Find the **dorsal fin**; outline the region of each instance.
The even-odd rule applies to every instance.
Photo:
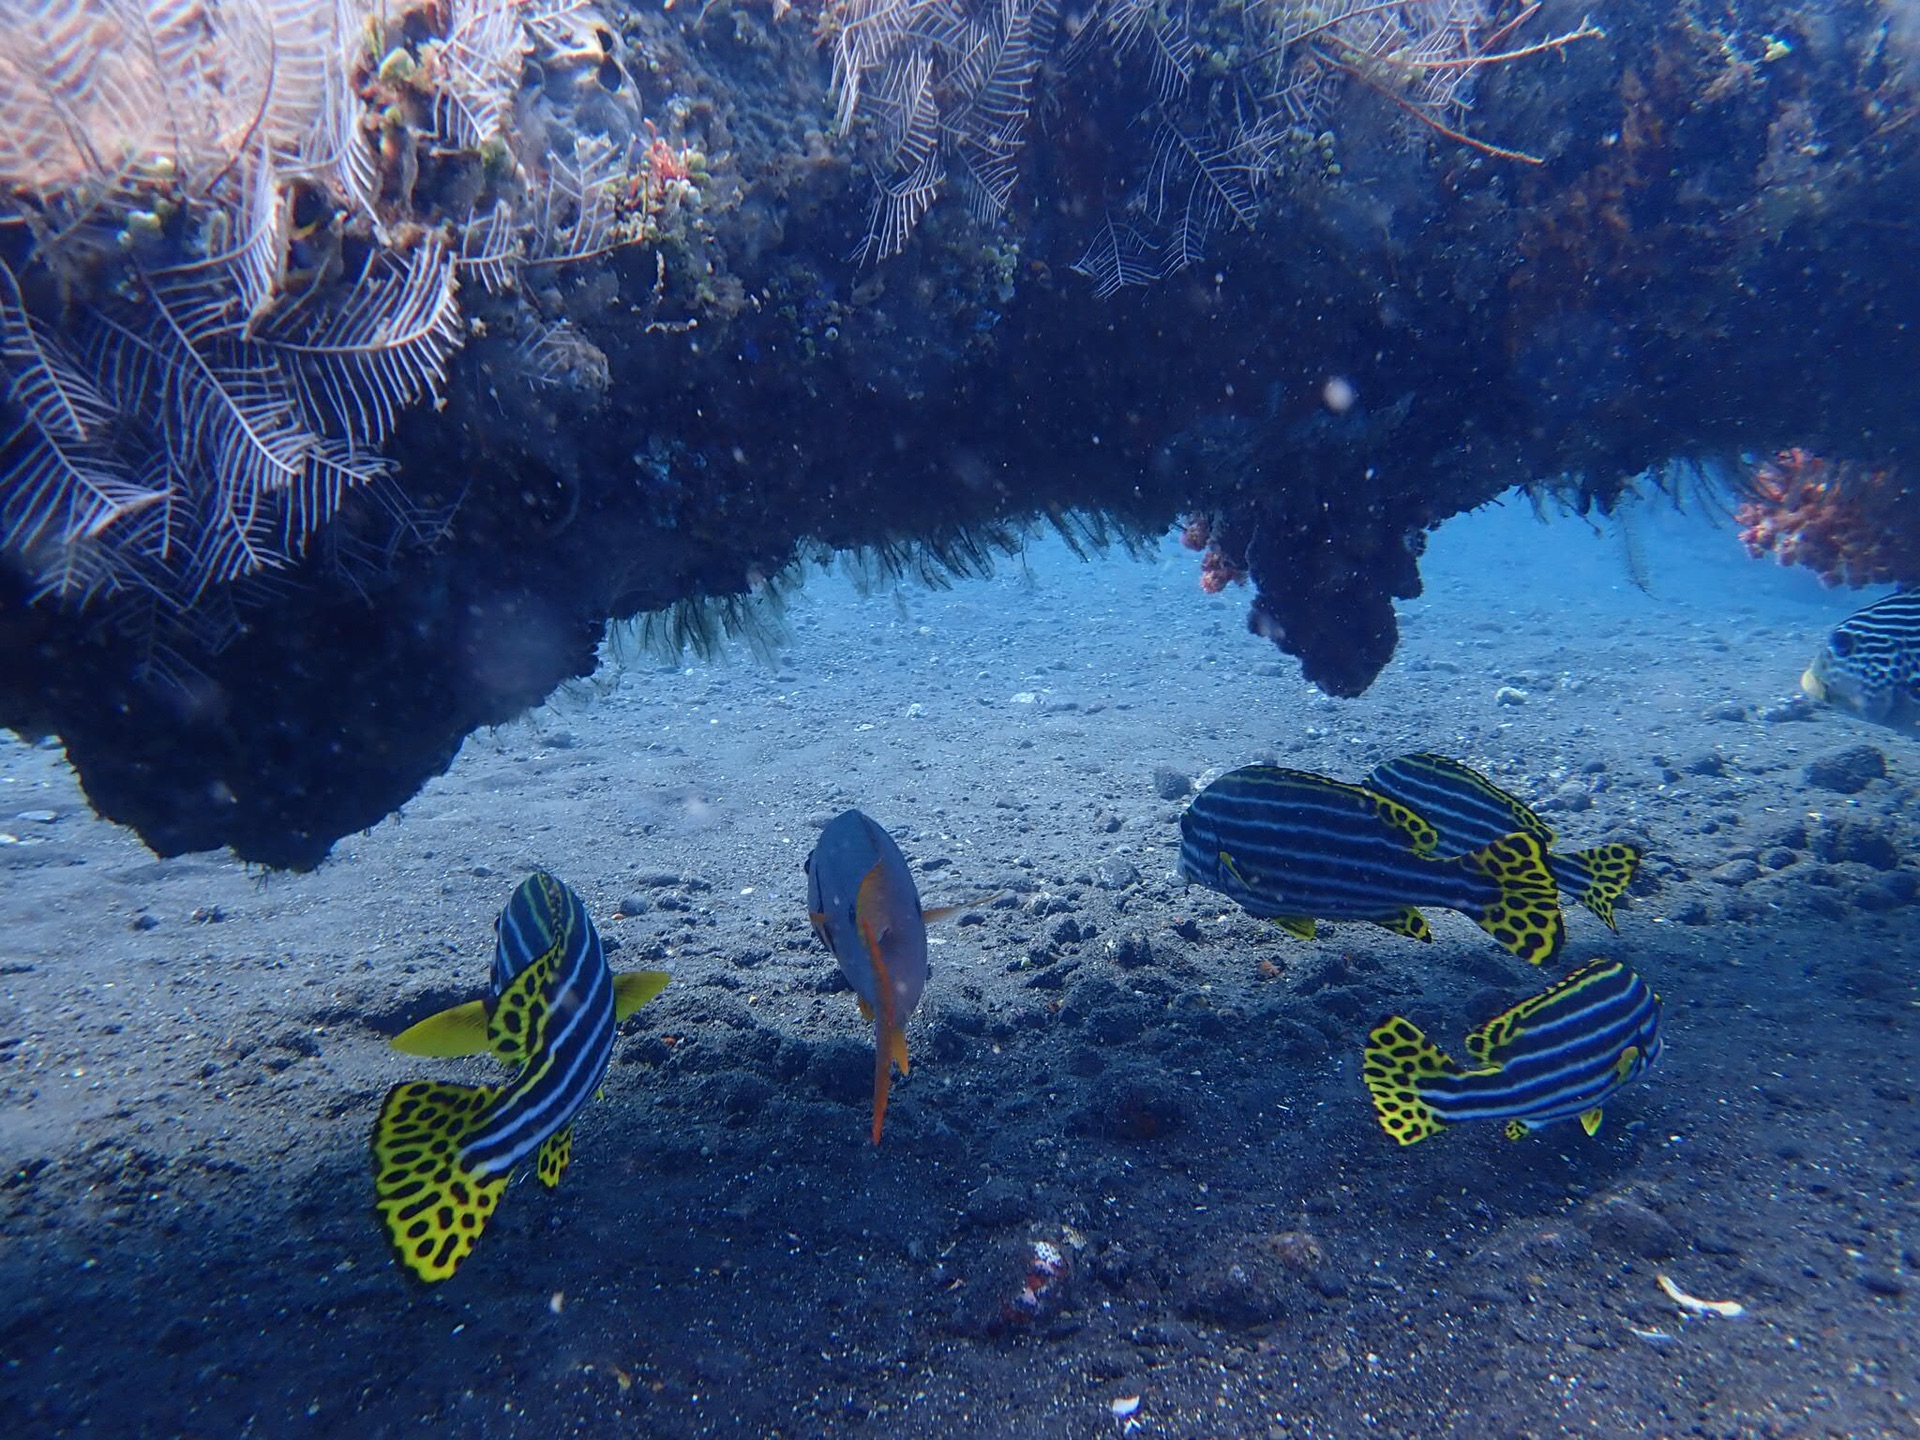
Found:
[[[542,955],[521,972],[498,998],[489,1014],[488,1039],[495,1052],[508,1064],[524,1064],[529,1057],[539,1053],[548,1013],[554,965],[550,955]]]

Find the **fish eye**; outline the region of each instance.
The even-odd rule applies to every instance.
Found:
[[[1851,655],[1854,648],[1854,641],[1852,636],[1843,631],[1835,631],[1830,640],[1830,648],[1836,657],[1844,659]]]

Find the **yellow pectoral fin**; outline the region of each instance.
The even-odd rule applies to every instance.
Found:
[[[617,1021],[625,1019],[663,991],[671,977],[668,972],[654,971],[634,971],[614,975],[615,1016]]]
[[[1286,932],[1302,940],[1311,941],[1317,937],[1317,923],[1313,917],[1275,917],[1273,923]]]
[[[1217,860],[1226,873],[1245,888],[1252,889],[1254,887],[1250,880],[1242,873],[1234,859],[1229,852],[1222,850],[1217,853]]]
[[[1603,1109],[1596,1107],[1584,1113],[1579,1117],[1580,1123],[1587,1135],[1591,1136],[1597,1133],[1602,1124],[1603,1116]]]
[[[391,1049],[425,1057],[448,1058],[477,1054],[491,1049],[488,1031],[488,1017],[485,1000],[475,1000],[438,1013],[413,1025],[390,1041]]]
[[[873,1007],[866,999],[857,997],[856,1001],[859,1012],[863,1020],[869,1023],[873,1022],[875,1012]]]

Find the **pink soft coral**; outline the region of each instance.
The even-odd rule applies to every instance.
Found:
[[[1832,462],[1798,447],[1781,451],[1756,467],[1749,483],[1749,497],[1734,512],[1742,540],[1752,555],[1772,554],[1783,565],[1801,565],[1814,571],[1826,584],[1856,586],[1920,581],[1920,498],[1890,470],[1871,470],[1847,461]]]

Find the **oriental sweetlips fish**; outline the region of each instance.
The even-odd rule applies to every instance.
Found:
[[[1382,1127],[1402,1145],[1416,1143],[1450,1124],[1479,1119],[1505,1121],[1505,1134],[1514,1140],[1545,1125],[1576,1117],[1589,1136],[1599,1130],[1603,1104],[1617,1091],[1644,1073],[1662,1052],[1660,999],[1636,974],[1617,961],[1600,958],[1471,1031],[1464,1042],[1476,1068],[1462,1069],[1407,1019],[1395,1015],[1372,1029],[1364,1054],[1363,1075]]]
[[[902,852],[886,830],[857,809],[849,809],[828,823],[806,861],[809,915],[815,933],[834,956],[858,998],[862,1015],[875,1025],[876,1061],[872,1132],[873,1144],[881,1139],[894,1067],[910,1072],[904,1027],[923,994],[929,968],[926,920],[943,917],[951,910],[923,911],[915,884]]]
[[[1549,825],[1527,805],[1470,767],[1444,756],[1418,752],[1387,761],[1367,775],[1361,785],[1411,809],[1438,831],[1437,855],[1452,856],[1476,849],[1518,830],[1533,835],[1546,853],[1546,863],[1561,893],[1586,906],[1611,928],[1615,928],[1614,905],[1631,883],[1643,852],[1636,846],[1615,842],[1577,851],[1554,853],[1555,834]]]
[[[1802,678],[1801,688],[1810,698],[1852,711],[1869,721],[1912,732],[1920,732],[1920,589],[1890,595],[1840,621]]]
[[[520,885],[496,921],[497,944],[487,997],[430,1016],[393,1039],[392,1048],[415,1055],[450,1057],[491,1051],[518,1071],[506,1086],[413,1081],[394,1086],[383,1102],[372,1136],[377,1208],[402,1264],[425,1282],[445,1280],[473,1248],[513,1171],[530,1157],[544,1186],[557,1186],[570,1160],[572,1120],[599,1089],[609,1066],[616,1024],[659,993],[670,979],[664,971],[610,972],[599,935],[579,897],[562,881],[538,871]]]
[[[1316,919],[1368,921],[1423,941],[1432,938],[1420,905],[1437,905],[1464,912],[1510,951],[1536,965],[1557,954],[1564,939],[1564,921],[1542,842],[1521,829],[1457,855],[1436,857],[1441,833],[1415,811],[1371,790],[1302,771],[1251,765],[1231,772],[1201,790],[1181,818],[1180,870],[1186,879],[1223,893],[1256,917],[1271,918],[1301,938],[1313,938]]]

